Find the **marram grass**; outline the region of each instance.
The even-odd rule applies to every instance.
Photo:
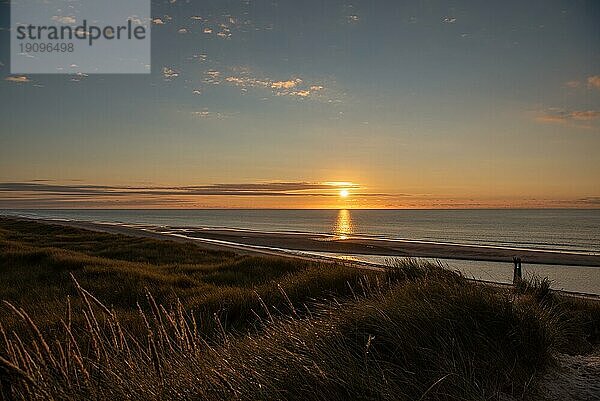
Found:
[[[513,291],[480,285],[434,265],[413,262],[399,263],[382,272],[365,272],[345,266],[321,265],[289,260],[240,257],[226,253],[201,252],[184,244],[135,239],[27,223],[1,221],[0,227],[1,297],[5,300],[0,315],[0,395],[7,400],[355,400],[487,400],[535,397],[537,378],[552,364],[554,351],[582,352],[596,340],[600,317],[598,305],[560,298],[548,290],[544,280],[524,282]]]

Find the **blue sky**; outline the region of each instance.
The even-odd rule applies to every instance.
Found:
[[[122,75],[9,75],[8,3],[0,3],[0,102],[0,182],[11,183],[52,182],[66,187],[51,193],[33,188],[0,187],[0,205],[108,207],[116,206],[229,207],[373,207],[594,206],[600,201],[600,23],[600,4],[596,1],[509,1],[498,3],[475,1],[217,1],[173,1],[152,2],[152,75]],[[180,193],[149,199],[139,195],[117,204],[109,195],[90,201],[67,194],[72,185],[99,185],[122,189],[133,186],[155,188],[252,183],[266,185],[283,182],[299,184],[278,196],[205,194],[180,197]],[[352,182],[352,196],[342,200],[334,196],[339,186],[314,189],[309,183]]]

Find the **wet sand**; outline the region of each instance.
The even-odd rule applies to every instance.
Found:
[[[200,230],[188,230],[185,235],[194,238],[200,238],[256,246],[270,247],[304,251],[330,252],[335,253],[405,257],[421,257],[441,259],[478,260],[484,261],[511,262],[514,256],[520,257],[524,263],[587,266],[600,267],[600,255],[530,250],[520,250],[479,246],[469,246],[412,241],[359,238],[352,238],[343,239],[329,236],[306,234],[267,233],[248,231],[204,229]]]
[[[270,251],[264,248],[275,248],[288,250],[386,256],[393,257],[413,257],[501,262],[512,262],[512,257],[519,256],[525,264],[537,264],[600,267],[600,255],[534,250],[521,250],[480,246],[446,244],[400,240],[391,240],[364,238],[342,238],[325,235],[298,233],[271,233],[223,229],[157,228],[146,226],[133,226],[69,221],[35,220],[48,223],[121,234],[184,241],[196,240],[208,249],[231,250],[247,253],[277,253],[277,249]],[[258,249],[253,247],[263,247]]]
[[[407,241],[386,241],[370,239],[341,239],[325,235],[266,233],[232,230],[177,228],[168,229],[142,225],[125,225],[101,223],[17,218],[9,217],[18,220],[30,220],[42,223],[66,226],[99,232],[182,242],[192,242],[208,250],[228,251],[248,255],[274,256],[331,263],[341,263],[364,269],[381,270],[382,260],[389,261],[388,257],[410,257],[441,260],[449,269],[461,271],[466,277],[475,281],[497,286],[508,286],[512,279],[512,257],[518,255],[526,261],[525,273],[530,272],[547,277],[559,275],[564,284],[555,290],[568,295],[598,300],[596,267],[600,266],[600,256],[558,253],[539,251],[517,252],[513,250],[480,247],[422,243]],[[503,262],[508,264],[497,265],[493,262]],[[578,269],[571,266],[585,266]]]

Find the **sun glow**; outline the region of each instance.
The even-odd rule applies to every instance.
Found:
[[[346,189],[344,189],[339,192],[340,197],[345,198],[347,198],[349,195],[350,194],[348,190]]]

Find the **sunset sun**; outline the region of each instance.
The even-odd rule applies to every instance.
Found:
[[[347,198],[349,195],[350,194],[348,190],[344,189],[340,191],[339,195],[343,198]]]

